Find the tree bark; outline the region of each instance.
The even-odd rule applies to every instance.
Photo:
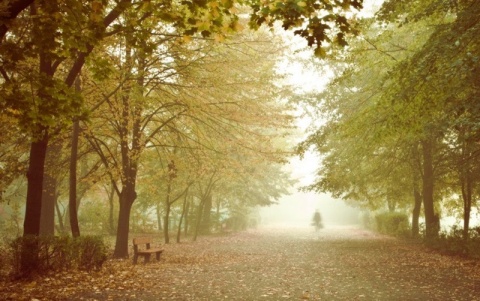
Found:
[[[418,237],[419,235],[419,220],[421,209],[422,201],[422,197],[420,193],[418,185],[418,180],[414,179],[413,187],[413,191],[414,205],[412,212],[412,237]]]
[[[201,226],[200,231],[201,229],[201,234],[210,234],[211,226],[211,217],[212,201],[212,197],[210,193],[208,196],[207,194],[205,201],[204,200],[203,213],[201,219]]]
[[[48,136],[47,131],[44,131],[43,137],[38,140],[31,143],[29,163],[29,169],[27,175],[28,186],[27,189],[27,195],[25,216],[24,223],[24,236],[30,235],[34,235],[38,236],[40,232],[40,223],[42,199],[43,184],[45,160],[48,142]]]
[[[158,231],[163,231],[162,221],[161,216],[160,204],[158,203],[157,202],[155,209],[156,210],[157,222]]]
[[[202,215],[204,203],[205,202],[204,198],[202,198],[199,203],[198,207],[197,208],[196,221],[195,225],[194,234],[192,240],[195,241],[196,241],[197,237],[198,237],[199,229],[200,228]]]
[[[61,233],[64,233],[65,231],[65,227],[63,222],[63,218],[64,218],[62,214],[59,206],[58,199],[55,202],[55,208],[57,216],[58,222],[58,227],[57,231]]]
[[[57,200],[57,179],[48,172],[47,171],[44,175],[43,185],[42,200],[41,214],[40,225],[40,235],[53,236],[55,233],[55,204]],[[47,156],[49,156],[50,150],[47,150]]]
[[[182,226],[181,228],[182,224],[186,211],[188,202],[188,190],[185,194],[183,203],[182,210],[179,220],[177,232],[177,240],[176,238],[177,243],[180,243],[181,234]]]
[[[426,238],[434,238],[438,236],[440,224],[439,223],[439,216],[435,214],[434,203],[434,189],[433,154],[433,141],[426,139],[422,141],[423,169],[423,176],[422,180],[423,186],[423,201],[425,217],[426,231]]]
[[[164,240],[167,245],[169,242],[169,228],[170,216],[171,204],[170,200],[171,186],[171,182],[169,179],[167,186],[167,190],[165,204],[165,210],[164,225],[163,229],[164,233]]]
[[[134,185],[128,184],[123,187],[119,200],[119,216],[118,220],[117,229],[116,242],[113,257],[116,258],[128,258],[128,241],[130,222],[130,214],[133,203],[136,198],[136,194],[135,190]]]
[[[192,202],[188,201],[187,200],[185,211],[185,215],[184,232],[184,233],[185,238],[188,234],[189,227],[190,221],[190,203]]]
[[[70,163],[69,200],[69,210],[70,226],[73,237],[80,237],[80,230],[78,222],[77,199],[77,164],[78,150],[79,128],[79,121],[74,119],[73,126],[72,138],[71,151]]]
[[[109,220],[108,218],[109,226],[109,233],[113,235],[114,234],[115,234],[114,215],[114,202],[115,190],[114,183],[112,183],[111,190],[109,194],[108,193],[109,207]]]
[[[34,236],[39,236],[40,232],[40,224],[42,201],[42,195],[43,183],[45,160],[48,142],[48,134],[45,129],[41,138],[31,143],[29,162],[29,169],[27,175],[27,180],[28,182],[23,235],[24,241],[22,245],[20,269],[22,274],[27,275],[38,268],[38,245],[35,240],[30,239]]]

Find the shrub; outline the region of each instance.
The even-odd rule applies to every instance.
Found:
[[[453,226],[448,232],[444,231],[439,234],[438,238],[432,239],[427,241],[427,244],[432,248],[444,254],[471,258],[480,259],[480,227],[473,228],[469,230],[469,238],[465,239],[463,236],[463,229],[457,226]]]
[[[86,236],[75,239],[76,244],[77,258],[77,267],[80,269],[85,270],[100,269],[107,258],[107,247],[102,238],[97,236]]]
[[[410,225],[408,217],[405,213],[397,212],[383,212],[385,213],[380,213],[375,216],[376,226],[377,224],[377,230],[381,233],[398,236],[408,236],[410,232]]]
[[[100,237],[94,236],[87,236],[76,238],[72,238],[68,236],[27,236],[14,239],[9,245],[12,256],[12,271],[15,276],[28,276],[21,273],[27,270],[29,274],[44,274],[54,271],[66,270],[76,268],[86,270],[99,269],[107,258],[107,249],[106,245]],[[27,258],[24,262],[21,261],[22,257]]]

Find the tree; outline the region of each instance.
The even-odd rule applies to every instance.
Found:
[[[300,145],[300,152],[313,145],[324,154],[323,169],[319,171],[319,180],[310,188],[331,192],[345,198],[353,198],[357,202],[364,199],[369,206],[379,196],[385,200],[377,205],[389,203],[389,198],[381,197],[384,192],[388,197],[395,186],[404,185],[412,186],[414,199],[414,224],[418,224],[419,198],[423,198],[427,237],[435,237],[439,230],[439,221],[442,199],[450,196],[453,191],[441,184],[450,178],[452,168],[458,171],[460,185],[452,189],[460,190],[466,205],[464,220],[468,220],[469,193],[473,178],[468,176],[470,168],[463,156],[462,165],[458,165],[462,152],[467,150],[469,160],[476,158],[464,143],[479,133],[470,130],[478,111],[472,100],[477,98],[476,79],[478,45],[472,35],[478,33],[477,5],[470,1],[462,1],[453,7],[442,1],[415,1],[408,4],[387,0],[374,21],[362,21],[367,26],[360,37],[351,41],[346,63],[334,66],[341,73],[330,85],[327,91],[316,98],[323,106],[317,111],[328,119],[304,144]],[[469,138],[465,139],[461,129],[467,129]],[[417,35],[425,38],[412,40]],[[417,188],[421,175],[421,188]],[[410,181],[400,180],[408,176]]]
[[[108,36],[112,36],[130,27],[124,28],[121,22],[116,22],[121,16],[127,19],[125,12],[129,9],[141,16],[139,24],[148,19],[169,22],[188,35],[199,33],[206,38],[219,29],[222,35],[226,29],[233,29],[238,19],[234,12],[233,2],[219,2],[215,1],[199,2],[166,3],[153,1],[146,2],[126,1],[72,1],[14,1],[4,2],[0,33],[2,40],[0,52],[5,62],[2,67],[2,109],[6,108],[20,123],[32,137],[29,160],[28,185],[24,231],[24,235],[38,235],[40,219],[42,187],[47,146],[50,139],[57,129],[65,127],[72,119],[85,117],[82,98],[72,88],[74,82],[92,51]],[[333,13],[332,17],[320,20],[313,18],[308,21],[319,25],[332,21],[337,24],[340,32],[347,32],[351,29],[345,18],[336,18],[341,14]],[[340,7],[340,2],[331,7],[326,1],[320,4],[311,2],[315,10],[335,11],[335,7]],[[309,9],[302,2],[294,8],[300,15],[304,13],[312,15],[313,11]],[[327,37],[324,30],[320,30],[321,34],[314,36],[318,44]],[[279,14],[274,9],[269,12],[287,18],[292,9]],[[347,2],[355,7],[360,7],[360,1]],[[130,192],[125,192],[124,197],[130,198],[135,196]],[[254,10],[262,12],[257,5],[253,1]],[[257,25],[268,19],[255,19]],[[295,24],[299,25],[300,18],[296,18]],[[30,7],[30,13],[26,12],[26,7]]]

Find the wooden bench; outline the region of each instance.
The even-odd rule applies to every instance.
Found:
[[[134,238],[133,240],[133,244],[134,254],[133,263],[136,264],[139,256],[143,256],[144,258],[144,262],[146,263],[150,261],[151,254],[156,254],[156,258],[157,262],[160,258],[161,253],[163,252],[163,249],[159,248],[151,248],[151,238],[145,237],[142,237],[138,238]],[[140,249],[139,246],[141,245],[145,245],[145,248]]]

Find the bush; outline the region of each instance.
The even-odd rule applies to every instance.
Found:
[[[385,212],[376,215],[375,219],[378,231],[385,234],[399,236],[408,236],[410,233],[410,225],[408,216],[404,213],[396,212]]]
[[[72,238],[68,236],[28,236],[17,238],[9,244],[12,256],[12,271],[15,276],[29,276],[21,273],[28,270],[28,274],[45,274],[49,272],[65,270],[76,268],[86,270],[99,269],[107,259],[107,247],[101,238],[96,236],[87,236],[76,238]],[[22,257],[28,258],[22,262]]]
[[[445,231],[441,232],[437,238],[426,241],[428,245],[439,252],[447,255],[460,256],[469,258],[480,259],[480,227],[473,228],[469,230],[469,238],[465,239],[463,236],[463,229],[457,226],[453,226],[449,232]]]
[[[76,248],[74,249],[78,252],[76,257],[77,259],[77,267],[80,269],[85,270],[100,269],[107,258],[107,247],[102,238],[97,236],[86,236],[75,239]]]

